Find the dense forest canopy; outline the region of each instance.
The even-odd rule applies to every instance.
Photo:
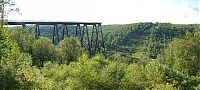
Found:
[[[129,90],[143,90],[147,89],[160,90],[191,90],[200,89],[200,28],[198,24],[191,24],[187,25],[164,23],[139,23],[120,25],[102,25],[106,47],[106,54],[97,54],[93,56],[89,56],[88,51],[81,47],[79,40],[73,37],[67,37],[56,45],[52,44],[50,34],[50,27],[42,27],[42,36],[36,39],[34,34],[28,30],[19,28],[15,29],[2,27],[0,29],[0,86],[1,89],[55,89],[80,90],[87,89],[108,90],[112,89]]]

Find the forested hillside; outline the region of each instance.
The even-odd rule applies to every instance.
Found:
[[[164,49],[164,44],[166,44],[172,40],[174,38],[178,38],[182,37],[188,32],[193,32],[195,28],[198,25],[182,25],[166,23],[133,23],[135,24],[119,25],[107,25],[103,26],[103,29],[105,34],[106,44],[108,48],[109,51],[117,51],[127,53],[131,53],[141,51],[141,48],[145,46],[146,47],[153,48],[152,46],[155,46],[157,50],[158,49],[162,49],[162,46]],[[154,44],[155,45],[150,45],[150,44]],[[156,53],[160,51],[155,52]],[[149,53],[151,52],[150,50]],[[145,48],[147,49],[149,48]]]
[[[56,45],[52,44],[50,37],[51,31],[48,27],[44,27],[42,34],[47,37],[40,37],[36,39],[34,34],[24,29],[11,30],[11,29],[1,27],[0,30],[0,83],[0,88],[4,90],[7,89],[42,89],[49,90],[53,89],[70,90],[114,90],[154,90],[191,90],[200,89],[200,29],[199,25],[182,25],[166,23],[133,23],[135,24],[117,25],[106,25],[102,26],[106,45],[106,55],[102,54],[91,56],[89,56],[88,52],[81,47],[79,40],[71,37],[63,40]]]

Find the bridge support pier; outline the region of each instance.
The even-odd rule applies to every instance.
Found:
[[[40,33],[39,24],[36,24],[35,29],[36,27],[35,32],[35,38],[38,39],[40,35]]]

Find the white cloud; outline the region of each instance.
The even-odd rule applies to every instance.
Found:
[[[167,0],[55,0],[16,0],[17,3],[21,10],[22,16],[15,14],[11,16],[10,15],[10,19],[21,20],[21,19],[30,20],[49,20],[76,21],[101,21],[105,24],[115,24],[124,23],[145,22],[162,22],[183,23],[199,23],[200,21],[199,13],[194,10],[197,6],[194,5],[189,2],[182,2],[179,4],[173,4],[173,2],[167,2]]]

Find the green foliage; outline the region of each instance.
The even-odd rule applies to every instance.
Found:
[[[66,60],[70,62],[71,61],[77,61],[82,54],[83,53],[83,49],[82,49],[80,44],[76,39],[72,38],[66,38],[60,42],[58,46],[60,48],[63,59],[63,61],[67,61]]]
[[[174,89],[189,90],[194,89],[195,85],[196,87],[198,83],[198,81],[192,77],[190,77],[180,72],[175,70],[176,69],[169,68],[166,66],[157,62],[150,62],[145,68],[147,69],[145,69],[146,71],[145,72],[146,76],[148,89],[158,88],[159,85],[159,88],[161,84],[161,87],[169,86],[171,87],[172,85]]]
[[[54,46],[51,41],[47,38],[43,37],[38,38],[40,39],[34,41],[33,46],[33,55],[32,53],[33,57],[33,65],[36,65],[40,67],[43,67],[45,61],[52,60],[53,60]]]
[[[126,89],[130,89],[128,90],[133,89],[141,89],[139,90],[144,89],[145,89],[145,87],[147,83],[146,82],[146,78],[144,68],[142,65],[138,64],[134,64],[136,63],[128,65],[128,68],[127,66],[125,77],[127,81],[126,83],[127,85],[126,84]]]
[[[17,58],[19,54],[19,50],[16,44],[16,43],[13,42],[10,37],[11,31],[6,28],[0,28],[0,44],[1,42],[0,47],[0,61],[1,59],[0,63],[0,67],[7,66],[14,66],[15,63],[16,65],[16,58]]]
[[[15,77],[10,69],[6,69],[1,67],[0,70],[0,80],[1,80],[0,84],[0,88],[3,89],[15,89],[19,88],[19,81],[18,83],[16,79],[15,78]]]
[[[1,28],[0,37],[0,57],[1,62],[0,67],[0,89],[19,89],[64,90],[192,90],[199,89],[200,83],[200,71],[199,60],[200,50],[199,46],[200,34],[197,28],[193,33],[193,26],[183,25],[162,24],[158,23],[139,23],[139,24],[107,26],[103,27],[108,29],[113,28],[110,34],[111,42],[106,42],[109,48],[113,49],[117,48],[113,55],[109,55],[106,59],[102,54],[89,57],[81,47],[79,42],[73,38],[66,38],[57,45],[53,45],[48,38],[42,37],[35,40],[33,34],[23,33],[25,31],[11,31],[6,28]],[[133,42],[126,42],[127,46],[122,44],[134,37],[137,37],[137,40],[142,40],[142,42],[134,42],[136,46],[130,46]],[[126,52],[126,49],[135,49],[134,53],[131,55],[124,52],[116,52],[123,48]],[[151,54],[155,55],[157,58],[151,57]],[[184,36],[186,32],[182,30],[190,31]],[[115,30],[117,30],[113,37],[112,35]],[[121,30],[125,30],[125,32],[121,34]],[[111,48],[112,44],[115,47]],[[110,33],[108,31],[104,33]],[[116,40],[115,37],[119,37]]]
[[[28,54],[22,53],[19,52],[19,49],[16,43],[14,43],[11,39],[11,31],[9,29],[5,28],[0,28],[0,60],[1,60],[0,65],[0,81],[1,79],[0,88],[3,89],[18,89],[22,87],[22,85],[18,79],[17,81],[16,74],[17,70],[21,68],[25,68],[30,66],[31,61],[31,57]]]
[[[103,85],[101,88],[104,89],[118,89],[122,88],[121,85],[123,83],[122,80],[123,80],[125,75],[125,71],[126,65],[122,64],[124,63],[115,62],[111,62],[109,65],[103,68],[101,77],[102,81],[101,81]]]
[[[174,89],[173,85],[167,84],[166,85],[162,84],[157,84],[159,85],[155,85],[157,86],[151,89],[152,90],[179,90],[175,88]]]
[[[64,64],[60,65],[56,63],[47,62],[46,64],[45,62],[45,64],[41,71],[42,71],[42,75],[47,79],[53,82],[54,86],[52,87],[59,89],[59,88],[61,89],[65,89],[67,87],[66,80],[69,78],[70,74],[70,69],[71,71],[70,67]]]
[[[35,38],[34,33],[31,33],[30,31],[22,29],[18,29],[14,31],[12,31],[12,37],[11,35],[12,40],[16,42],[18,45],[22,53],[23,52],[32,54],[32,52],[33,45]]]
[[[164,53],[161,57],[161,62],[166,64],[185,74],[190,75],[197,75],[200,69],[200,51],[200,45],[199,47],[200,41],[200,36],[199,32],[194,33],[196,34],[188,34],[182,39],[176,39],[171,43],[170,43],[169,47]]]

